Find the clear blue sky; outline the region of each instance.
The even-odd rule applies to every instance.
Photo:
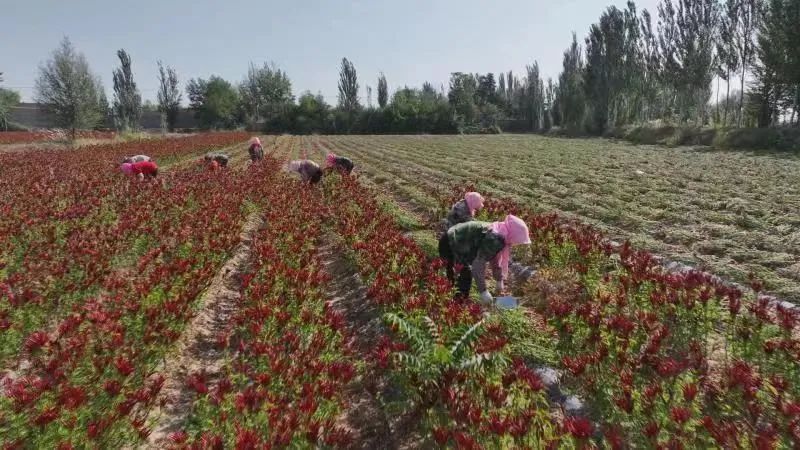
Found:
[[[188,78],[219,75],[235,83],[243,78],[249,62],[271,61],[289,73],[296,96],[303,91],[322,92],[330,104],[336,102],[338,69],[341,58],[346,56],[356,65],[362,92],[362,102],[366,104],[365,86],[375,87],[379,71],[386,73],[391,92],[402,85],[419,86],[426,80],[446,87],[450,72],[495,72],[512,70],[521,76],[526,65],[537,59],[544,75],[556,77],[560,70],[563,50],[568,46],[574,29],[582,42],[590,24],[597,21],[603,8],[613,4],[624,8],[624,0],[516,0],[493,2],[473,0],[394,1],[384,0],[297,0],[283,1],[229,0],[225,2],[202,0],[137,0],[129,1],[71,0],[4,0],[14,5],[3,7],[0,17],[0,72],[5,72],[2,86],[20,91],[25,102],[31,99],[38,67],[66,34],[87,57],[94,72],[100,75],[111,100],[111,72],[118,64],[116,50],[123,47],[132,55],[134,75],[144,99],[155,100],[157,59],[175,67],[183,85]],[[655,17],[657,0],[637,1],[638,9],[648,8]]]

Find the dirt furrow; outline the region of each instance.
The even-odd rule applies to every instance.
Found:
[[[166,380],[160,396],[164,402],[164,406],[156,408],[149,413],[148,422],[153,424],[150,436],[143,448],[162,448],[171,433],[181,430],[191,411],[193,393],[185,383],[187,376],[194,372],[205,371],[208,380],[214,380],[219,374],[223,361],[223,351],[217,348],[215,341],[216,336],[225,329],[234,312],[242,281],[241,276],[250,262],[253,238],[258,229],[264,224],[258,213],[253,213],[248,218],[242,230],[239,243],[233,254],[213,280],[201,301],[199,310],[177,343],[175,356],[166,360],[166,365],[162,371]]]
[[[325,270],[332,277],[326,286],[327,297],[332,306],[344,315],[357,352],[362,355],[369,355],[374,345],[384,332],[379,313],[367,296],[367,290],[358,275],[334,244],[334,236],[327,236],[319,249],[319,256]],[[383,387],[383,381],[378,377],[374,376],[368,371],[355,378],[346,392],[347,410],[336,420],[353,434],[352,449],[394,448],[389,422],[379,403],[378,394]]]

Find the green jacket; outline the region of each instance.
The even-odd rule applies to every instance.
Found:
[[[494,260],[495,256],[505,247],[505,242],[503,237],[493,232],[488,228],[491,224],[487,222],[471,221],[452,226],[447,232],[448,241],[456,263],[471,266],[473,276],[476,282],[476,286],[479,292],[486,290],[485,276],[486,264],[491,263],[494,279],[499,282],[503,282],[502,272]]]

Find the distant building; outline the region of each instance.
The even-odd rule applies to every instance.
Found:
[[[21,103],[11,109],[9,121],[27,128],[38,129],[45,129],[56,128],[57,125],[53,117],[49,114],[37,103]],[[143,111],[140,123],[141,128],[145,130],[159,130],[161,127],[161,117],[158,111],[147,110]],[[196,129],[198,125],[194,116],[194,112],[186,109],[181,109],[177,117],[176,126],[177,129]],[[106,118],[104,128],[113,128],[113,120],[110,116]]]

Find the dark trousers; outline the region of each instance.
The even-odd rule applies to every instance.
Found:
[[[438,244],[439,256],[445,261],[445,265],[447,276],[452,284],[456,284],[455,275],[455,259],[450,246],[446,232],[440,239]],[[460,294],[464,296],[468,296],[472,283],[472,277],[471,270],[469,265],[464,265],[461,269],[459,273],[457,285]]]

